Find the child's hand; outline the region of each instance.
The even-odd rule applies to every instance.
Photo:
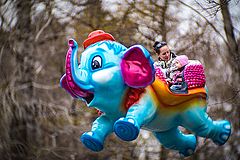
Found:
[[[174,71],[178,69],[178,68],[174,65],[170,67],[169,72],[170,72]]]
[[[171,85],[172,83],[171,79],[169,78],[167,78],[166,81],[168,85]]]

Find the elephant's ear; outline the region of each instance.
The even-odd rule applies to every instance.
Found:
[[[140,88],[145,87],[153,82],[155,77],[155,71],[153,65],[153,61],[151,57],[149,52],[143,47],[139,45],[135,45],[126,50],[126,51],[123,55],[122,60],[120,64],[123,77],[124,80],[127,85],[134,88]]]

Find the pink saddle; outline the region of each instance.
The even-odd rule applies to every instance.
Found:
[[[205,86],[206,80],[205,74],[204,72],[204,68],[202,64],[197,60],[189,60],[189,63],[185,66],[184,71],[183,73],[185,82],[187,83],[188,89],[199,88],[203,88]],[[165,81],[166,78],[164,74],[160,68],[156,68],[156,75],[160,80]]]

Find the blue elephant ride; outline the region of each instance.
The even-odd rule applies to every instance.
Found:
[[[65,89],[73,97],[84,101],[88,107],[94,107],[103,113],[93,122],[91,130],[82,134],[81,139],[82,143],[88,148],[93,151],[102,151],[106,137],[113,132],[121,139],[125,141],[130,141],[134,140],[138,137],[140,129],[144,129],[152,132],[162,145],[170,149],[176,150],[181,154],[185,156],[189,156],[194,153],[197,143],[197,136],[209,138],[217,145],[222,145],[226,143],[231,133],[231,125],[229,121],[223,120],[214,121],[206,114],[207,102],[207,93],[204,87],[205,83],[203,67],[199,61],[193,61],[189,63],[185,70],[185,79],[189,85],[188,93],[181,94],[172,93],[169,89],[167,84],[163,76],[161,69],[154,69],[153,65],[153,61],[148,51],[142,45],[137,45],[127,48],[121,44],[115,41],[113,36],[101,30],[97,30],[90,33],[88,37],[83,44],[85,50],[81,53],[80,64],[77,55],[78,45],[75,40],[70,39],[68,43],[69,47],[66,57],[66,72],[62,77],[60,81],[61,87]],[[193,132],[193,134],[184,134],[178,128],[179,125]],[[198,72],[201,75],[197,78],[192,78],[190,74]]]

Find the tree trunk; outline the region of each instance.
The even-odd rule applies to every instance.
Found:
[[[16,50],[16,70],[15,74],[16,80],[13,88],[17,88],[20,86],[28,86],[19,91],[15,91],[14,95],[17,100],[12,107],[13,117],[11,123],[9,134],[13,142],[11,146],[11,159],[24,159],[30,155],[32,147],[32,144],[37,145],[38,140],[37,133],[36,113],[37,103],[34,94],[34,89],[32,85],[34,80],[34,69],[33,42],[31,39],[33,35],[31,33],[31,16],[32,0],[17,0],[19,1],[13,2],[16,7],[18,20],[16,26],[14,34],[15,39],[11,42],[13,46]]]
[[[232,124],[234,129],[238,130],[239,128],[239,123],[240,107],[239,95],[240,90],[239,92],[240,69],[240,50],[236,39],[234,34],[234,30],[232,22],[231,17],[228,6],[228,1],[224,0],[220,0],[221,6],[221,10],[223,18],[224,28],[228,43],[228,51],[231,59],[230,60],[231,67],[233,71],[232,80],[233,94],[236,96],[234,101],[233,102],[233,113],[237,120],[237,123],[235,122]]]
[[[163,41],[167,41],[167,32],[166,27],[167,29],[166,22],[166,13],[169,6],[169,4],[168,0],[165,0],[164,3],[162,14],[162,20],[160,28],[162,32],[162,39]]]
[[[226,0],[220,0],[221,4],[221,10],[223,18],[224,28],[228,43],[229,53],[232,58],[231,59],[233,65],[232,66],[235,74],[239,76],[236,78],[239,78],[240,68],[240,55],[239,50],[236,39],[234,34],[234,30],[230,14],[228,7],[228,2],[227,4]]]

